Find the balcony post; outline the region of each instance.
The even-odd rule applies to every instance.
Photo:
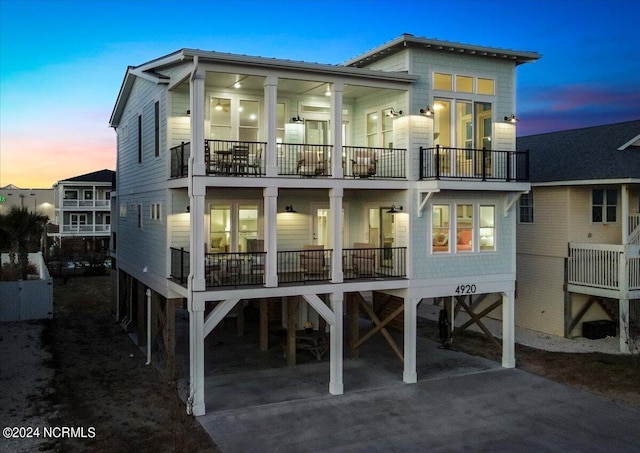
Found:
[[[332,86],[331,113],[331,124],[337,125],[333,127],[333,135],[332,139],[333,147],[333,156],[331,160],[331,174],[333,178],[340,179],[344,178],[344,168],[342,162],[343,157],[342,154],[342,118],[343,95],[344,85],[342,81],[335,81]]]
[[[510,151],[509,150],[506,154],[506,164],[507,166],[506,181],[509,182],[511,181],[511,158],[512,152]]]
[[[189,178],[190,220],[190,228],[191,232],[190,237],[190,277],[191,290],[196,291],[204,291],[206,288],[205,271],[205,249],[204,216],[206,188],[202,182],[202,178],[198,178],[201,182],[197,184],[195,178]]]
[[[621,222],[622,232],[621,230],[622,244],[627,246],[629,243],[630,235],[629,220],[630,222],[629,213],[629,188],[627,184],[621,184]]]
[[[441,164],[440,159],[440,145],[438,144],[437,143],[436,147],[435,164],[436,174],[436,179],[439,180],[440,178],[440,168]]]
[[[278,189],[274,187],[268,187],[263,189],[264,207],[264,241],[266,254],[264,274],[266,287],[274,287],[278,286],[277,264],[277,236],[276,232],[277,218],[277,201]]]
[[[206,71],[198,66],[198,60],[196,56],[194,59],[194,68],[191,76],[190,85],[190,109],[191,113],[190,117],[191,125],[191,154],[192,166],[190,175],[206,175],[206,170],[204,152],[205,137],[204,130],[205,106],[205,81]]]
[[[425,177],[424,164],[424,149],[421,145],[419,148],[419,180],[421,180]]]
[[[331,279],[332,283],[339,283],[343,282],[342,255],[342,228],[341,228],[343,200],[343,188],[335,188],[330,190],[329,194],[330,198],[330,222],[331,228],[333,253],[331,255]]]
[[[266,177],[274,177],[278,175],[277,160],[277,126],[276,122],[277,92],[278,78],[275,76],[267,76],[264,83],[264,94],[265,102],[264,111],[266,135],[266,151],[263,157],[265,162]]]

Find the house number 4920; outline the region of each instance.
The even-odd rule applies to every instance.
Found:
[[[457,287],[455,291],[456,294],[461,294],[459,295],[466,294],[475,294],[477,289],[475,284],[465,284],[457,286]]]

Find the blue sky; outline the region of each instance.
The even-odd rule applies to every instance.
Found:
[[[105,168],[115,168],[115,133],[107,126],[127,65],[137,65],[185,47],[225,52],[337,64],[405,33],[431,38],[479,45],[538,52],[543,56],[538,62],[518,67],[517,94],[518,136],[630,120],[640,118],[640,54],[638,33],[639,1],[635,0],[510,0],[398,0],[289,2],[285,1],[44,0],[0,0],[0,186],[12,183],[22,187],[48,187],[61,179]]]

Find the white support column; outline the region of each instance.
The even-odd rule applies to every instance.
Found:
[[[503,349],[502,356],[502,366],[506,368],[515,368],[515,322],[514,311],[515,291],[502,292],[502,315],[503,319],[502,332]]]
[[[277,140],[277,125],[276,121],[277,117],[277,89],[278,79],[274,76],[267,76],[264,83],[264,92],[265,104],[264,109],[266,136],[266,152],[264,157],[265,161],[267,177],[276,177],[278,173],[277,162],[277,150],[276,146]]]
[[[187,402],[187,413],[198,416],[206,414],[204,398],[204,302],[198,302],[194,300],[192,292],[190,290],[188,299],[189,317],[189,329],[190,361],[189,365],[190,371],[190,379],[189,398]]]
[[[630,351],[628,342],[629,336],[629,298],[620,298],[618,302],[619,306],[619,348],[621,353],[629,353]]]
[[[417,306],[420,300],[417,298],[410,298],[404,297],[404,362],[403,381],[406,383],[417,383],[417,374],[416,363],[417,349],[416,345],[417,339]]]
[[[264,204],[264,237],[265,251],[267,251],[265,266],[265,286],[270,287],[275,287],[278,285],[277,272],[277,237],[276,233],[277,215],[277,201],[278,189],[273,187],[268,187],[263,190]]]
[[[343,307],[344,293],[332,293],[330,296],[332,310],[336,321],[330,325],[330,373],[329,392],[333,395],[340,395],[344,393],[343,374],[343,340],[344,336],[343,321]]]
[[[331,162],[331,173],[333,178],[342,179],[344,175],[344,171],[342,163],[342,126],[343,118],[342,114],[343,106],[343,95],[344,85],[342,81],[337,81],[332,84],[331,115],[331,123],[333,131],[333,156]]]
[[[331,279],[332,283],[339,283],[343,282],[342,255],[342,245],[343,241],[342,234],[342,226],[343,188],[335,188],[329,190],[330,204],[330,217],[329,221],[331,226],[332,244],[333,249],[331,263]]]
[[[621,225],[622,229],[621,234],[622,240],[622,244],[625,245],[629,244],[629,211],[630,206],[629,193],[629,187],[626,183],[621,186]]]
[[[190,291],[202,291],[206,290],[205,270],[205,242],[206,244],[204,218],[205,211],[205,200],[206,188],[200,177],[200,181],[190,177],[189,187],[190,205],[190,252],[189,256],[190,262],[190,273],[192,276]]]
[[[204,152],[204,145],[205,135],[204,130],[205,108],[205,81],[206,71],[198,67],[198,56],[194,57],[194,69],[190,81],[190,103],[191,137],[190,150],[191,154],[192,164],[189,169],[189,177],[191,178],[195,175],[206,175],[206,170]]]

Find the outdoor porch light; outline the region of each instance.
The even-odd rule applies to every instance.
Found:
[[[504,117],[504,121],[512,123],[515,123],[519,121],[519,120],[515,115],[515,114],[510,115],[512,116],[506,116]]]
[[[292,205],[289,205],[285,206],[285,212],[290,213],[295,213],[297,212],[293,207]]]
[[[292,122],[295,123],[303,123],[304,121],[304,119],[299,116],[299,113],[297,116],[292,118]]]
[[[433,112],[429,106],[428,105],[426,109],[420,109],[420,113],[426,116],[432,116],[433,114]]]
[[[325,96],[331,96],[331,92],[330,87],[328,84],[325,92]]]
[[[190,213],[190,205],[187,205],[185,211],[186,213]]]
[[[218,98],[216,105],[215,103],[214,109],[217,111],[222,111],[223,109],[223,107]]]
[[[189,116],[190,116],[191,113],[189,108],[186,112],[186,115]]]
[[[386,116],[389,117],[397,117],[403,114],[402,110],[397,111],[397,113],[392,107],[389,112],[388,112]]]
[[[394,214],[403,211],[403,207],[402,205],[397,208],[396,207],[395,205],[392,205],[390,209],[386,212],[389,213]]]

